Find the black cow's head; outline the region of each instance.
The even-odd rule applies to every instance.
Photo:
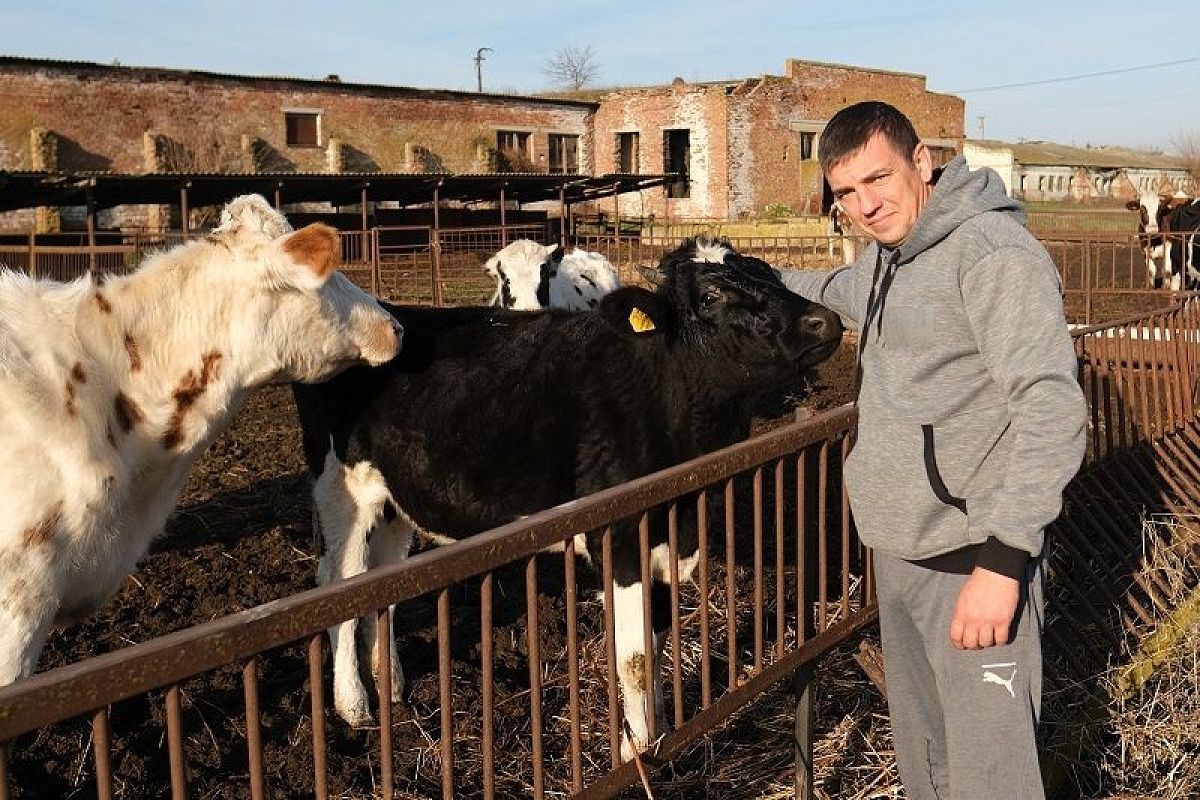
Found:
[[[657,269],[643,270],[643,274],[655,287],[653,291],[628,286],[605,296],[600,309],[610,324],[632,336],[664,336],[673,349],[683,348],[699,356],[724,357],[741,368],[740,373],[751,381],[774,381],[778,375],[817,364],[832,355],[839,345],[843,328],[836,314],[787,290],[773,269],[762,260],[737,253],[727,240],[689,239],[662,259]]]

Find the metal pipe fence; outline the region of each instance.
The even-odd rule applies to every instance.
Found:
[[[178,706],[188,679],[210,670],[241,669],[246,788],[252,798],[267,796],[260,675],[276,667],[279,650],[303,652],[308,670],[296,672],[292,694],[308,693],[308,701],[290,703],[312,715],[309,734],[314,792],[319,798],[338,793],[324,773],[327,715],[322,668],[325,628],[351,617],[373,617],[384,653],[389,607],[423,597],[436,599],[438,685],[440,785],[423,787],[429,794],[501,796],[568,792],[580,797],[609,797],[637,780],[638,764],[620,760],[621,721],[614,643],[612,553],[617,536],[636,536],[643,574],[651,569],[648,522],[660,510],[667,519],[671,612],[660,663],[672,731],[661,730],[648,763],[659,763],[722,722],[764,690],[875,619],[867,553],[853,535],[839,474],[855,412],[844,408],[690,462],[388,567],[100,657],[44,673],[0,690],[0,739],[9,755],[8,780],[38,772],[21,758],[21,735],[76,718],[92,721],[92,763],[100,796],[113,796],[128,738],[112,705],[146,693],[161,725],[173,795],[180,798],[200,765],[189,754],[188,716]],[[375,686],[381,724],[363,769],[374,763],[381,796],[390,797],[395,776],[388,659],[383,658]],[[505,661],[503,683],[494,639],[497,615],[524,615],[526,679],[513,683],[511,661]],[[581,564],[571,544],[576,533],[601,536],[602,604],[580,594],[574,581]],[[679,525],[696,524],[700,543],[697,585],[680,586]],[[529,741],[533,757],[509,758],[495,742]],[[549,610],[540,590],[553,588],[563,602]],[[652,608],[651,584],[643,582],[644,608]],[[561,556],[540,555],[550,545],[566,545]],[[276,697],[272,717],[283,713]],[[514,613],[513,596],[525,601]],[[646,670],[648,690],[655,671]]]
[[[400,226],[341,232],[344,272],[363,288],[394,302],[437,305],[485,304],[496,290],[491,278],[482,269],[483,262],[518,237],[550,244],[556,234],[546,225],[535,224],[460,228],[436,228],[432,226]],[[1171,289],[1169,276],[1156,289],[1151,261],[1162,268],[1164,251],[1192,244],[1187,234],[1094,233],[1069,231],[1037,234],[1059,270],[1069,319],[1088,325],[1133,311],[1151,311]],[[91,271],[121,273],[133,270],[148,253],[167,247],[196,234],[170,232],[99,235],[98,245],[38,245],[33,241],[0,243],[0,264],[40,277],[67,281]],[[740,252],[761,258],[775,266],[790,269],[828,269],[850,261],[868,245],[868,239],[852,236],[734,236],[729,241]],[[679,242],[655,237],[607,234],[574,236],[574,245],[606,256],[626,284],[641,281],[638,267],[654,265]]]
[[[357,616],[374,619],[378,652],[387,652],[390,608],[422,600],[436,607],[437,720],[427,757],[437,774],[413,790],[440,797],[568,794],[609,798],[637,780],[639,767],[654,768],[721,724],[752,699],[875,620],[869,553],[855,535],[840,474],[857,416],[845,407],[721,451],[387,567],[0,688],[0,798],[29,796],[52,768],[22,755],[40,736],[84,736],[79,763],[90,760],[99,797],[122,796],[124,758],[148,737],[131,735],[128,725],[157,727],[165,747],[147,757],[162,759],[173,797],[184,797],[202,772],[216,770],[218,781],[243,782],[251,798],[276,792],[262,728],[290,714],[295,746],[308,750],[312,793],[322,799],[344,791],[329,780],[329,714],[324,671],[326,627]],[[1196,425],[1200,296],[1186,293],[1157,311],[1078,331],[1074,337],[1088,410],[1088,454],[1084,468],[1065,493],[1065,515],[1049,530],[1051,591],[1046,627],[1057,678],[1129,653],[1137,636],[1170,601],[1162,577],[1142,572],[1142,509],[1185,517],[1200,514],[1200,438]],[[620,760],[622,725],[615,659],[611,558],[616,537],[635,537],[643,576],[650,569],[649,520],[667,519],[670,618],[660,663],[670,724],[641,763]],[[227,763],[210,764],[195,748],[197,718],[186,706],[188,679],[214,671],[231,672],[238,697],[190,698],[236,714],[244,765],[233,778]],[[398,777],[389,660],[383,657],[375,680],[380,727],[371,733],[361,766],[382,796],[392,797]],[[575,582],[582,565],[571,543],[580,532],[601,537],[601,603],[580,592]],[[695,525],[700,544],[695,585],[681,586],[678,535],[681,524]],[[261,678],[268,673],[286,677],[264,698]],[[122,713],[122,703],[137,700],[152,718]],[[642,581],[644,608],[652,606],[650,582]],[[563,545],[562,555],[538,555],[552,545]]]

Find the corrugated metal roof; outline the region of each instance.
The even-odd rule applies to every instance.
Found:
[[[465,202],[497,202],[502,187],[507,199],[523,202],[554,201],[561,195],[570,203],[661,186],[676,179],[672,174],[637,175],[607,174],[601,176],[515,173],[455,174],[363,173],[248,173],[236,174],[214,173],[192,174],[170,173],[131,174],[102,172],[0,172],[0,210],[47,206],[84,206],[89,198],[98,209],[125,204],[174,204],[180,202],[181,190],[186,188],[191,206],[217,204],[243,193],[259,193],[271,198],[277,190],[283,203],[327,201],[339,205],[357,204],[366,189],[368,201],[393,201],[413,205],[432,201],[435,186],[441,199]]]
[[[593,108],[599,104],[590,101],[538,94],[523,95],[414,87],[333,80],[328,78],[319,79],[289,76],[249,75],[163,67],[103,64],[95,62],[0,55],[0,66],[37,67],[66,70],[108,71],[116,74],[141,75],[152,80],[161,79],[231,81],[242,83],[275,83],[298,84],[314,89],[354,92],[382,92],[400,95],[413,95],[426,98],[463,100],[480,98]]]

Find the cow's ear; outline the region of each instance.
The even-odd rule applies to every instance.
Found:
[[[604,296],[600,302],[599,311],[601,315],[609,325],[622,334],[631,336],[664,335],[674,327],[674,315],[670,306],[662,297],[641,287],[622,287]]]
[[[316,285],[323,283],[335,270],[340,261],[340,239],[336,230],[327,224],[314,223],[286,236],[282,241],[282,249],[293,262],[306,270],[308,279],[315,279]]]

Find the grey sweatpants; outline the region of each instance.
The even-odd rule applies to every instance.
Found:
[[[899,772],[909,798],[916,800],[1030,800],[1044,797],[1034,733],[1040,712],[1042,680],[1041,635],[1044,597],[1041,559],[1032,559],[1026,570],[1014,627],[1008,644],[977,650],[955,650],[948,634],[956,600],[968,576],[931,570],[876,551],[874,560],[888,700]]]

